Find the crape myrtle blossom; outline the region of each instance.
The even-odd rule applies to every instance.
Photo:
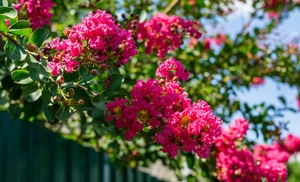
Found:
[[[179,47],[183,44],[183,39],[185,35],[190,35],[188,36],[193,37],[198,40],[202,35],[198,30],[200,26],[198,22],[183,19],[175,15],[169,16],[165,14],[161,13],[156,13],[152,18],[146,22],[138,23],[138,29],[137,38],[140,40],[144,40],[146,49],[145,52],[150,55],[153,52],[157,52],[157,57],[164,58],[168,51],[172,51]]]
[[[222,136],[215,140],[216,154],[216,163],[218,175],[218,179],[222,181],[234,182],[237,181],[256,181],[260,182],[263,177],[267,182],[287,181],[287,171],[285,163],[288,162],[290,155],[300,151],[300,138],[297,137],[290,134],[285,138],[270,145],[262,144],[255,145],[253,148],[253,153],[244,145],[242,143],[243,138],[247,133],[249,122],[245,119],[236,119],[233,125],[229,125],[228,129],[222,132]]]
[[[251,81],[251,84],[254,86],[259,86],[264,84],[265,82],[264,78],[262,77],[253,77]]]
[[[108,121],[115,120],[117,128],[123,129],[125,132],[124,136],[127,140],[131,140],[136,134],[143,132],[143,136],[148,137],[149,141],[154,141],[162,146],[162,151],[169,154],[171,158],[178,154],[180,148],[186,152],[192,151],[200,157],[205,158],[209,156],[210,148],[215,138],[221,135],[221,120],[214,115],[209,105],[204,101],[200,100],[193,104],[184,90],[177,81],[178,79],[187,80],[189,75],[182,63],[172,58],[170,58],[159,65],[155,76],[162,78],[160,80],[151,78],[146,81],[138,80],[131,91],[131,100],[121,99],[117,98],[112,102],[107,103],[108,112],[106,114]],[[145,132],[143,128],[150,131],[152,132]]]
[[[222,132],[222,136],[215,140],[216,154],[216,159],[217,157],[216,163],[218,174],[218,179],[222,181],[234,182],[237,181],[260,181],[260,177],[257,172],[257,168],[256,168],[254,159],[251,152],[248,148],[244,147],[240,149],[238,148],[237,143],[240,143],[245,135],[249,127],[247,119],[236,119],[233,125],[229,125],[228,129]]]
[[[83,18],[81,23],[73,26],[74,27],[65,29],[64,33],[67,38],[61,40],[57,38],[52,41],[51,47],[57,51],[52,62],[49,62],[48,67],[52,69],[52,75],[58,75],[62,69],[69,73],[76,69],[79,64],[91,64],[98,67],[101,70],[106,70],[113,66],[120,66],[127,63],[131,57],[137,54],[137,48],[130,32],[126,30],[121,29],[119,25],[115,24],[113,16],[98,9],[95,13],[90,12],[87,17]]]
[[[15,5],[16,10],[19,11],[20,11],[23,5],[25,5],[27,11],[27,15],[30,22],[31,27],[34,29],[36,29],[41,27],[45,25],[49,25],[50,23],[51,17],[52,19],[53,14],[50,13],[51,8],[55,5],[54,4],[52,1],[53,0],[18,0],[19,3]]]

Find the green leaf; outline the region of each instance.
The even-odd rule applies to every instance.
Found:
[[[39,74],[41,73],[37,71],[39,70],[34,69],[30,69],[29,71],[29,75],[32,80],[39,81],[43,79],[43,75],[41,74]]]
[[[38,85],[31,84],[29,85],[23,85],[22,88],[22,92],[23,98],[29,102],[34,102],[39,99],[42,95],[42,89],[38,87]]]
[[[285,104],[286,106],[286,101],[284,97],[283,96],[279,96],[278,98],[284,106]]]
[[[62,120],[66,120],[71,117],[71,116],[73,113],[73,112],[70,108],[65,106],[66,105],[62,105],[56,112],[55,115],[57,119]]]
[[[51,122],[54,122],[56,118],[55,117],[55,111],[52,107],[48,106],[49,105],[45,102],[43,102],[42,105],[42,111],[44,114],[47,120]]]
[[[14,43],[9,40],[8,40],[6,44],[5,45],[4,49],[7,56],[11,59],[20,61],[25,59],[26,57],[26,53],[23,47],[19,46],[20,45],[15,45]]]
[[[203,8],[204,6],[205,8],[205,4],[204,0],[196,0],[197,5]]]
[[[44,40],[46,40],[49,35],[49,30],[42,28],[40,29],[38,29],[34,31],[29,40],[31,42],[35,43],[37,47],[39,47],[43,44]]]
[[[21,84],[27,84],[32,82],[34,81],[30,78],[29,71],[25,70],[16,70],[11,73],[12,78],[16,83]]]
[[[107,90],[104,91],[103,94],[105,97],[109,97],[111,96],[120,89],[123,79],[122,75],[112,75],[112,80],[113,80],[110,84]]]
[[[94,109],[90,110],[87,111],[88,115],[93,118],[97,118],[101,117],[102,114],[103,116],[105,111],[103,110],[98,109],[94,107]]]
[[[139,20],[139,22],[144,22],[145,21],[147,16],[147,12],[144,10],[142,10],[139,17],[140,17]]]
[[[14,8],[10,7],[0,7],[0,19],[13,19],[17,17],[17,12]]]
[[[106,110],[106,106],[104,97],[103,95],[100,95],[96,96],[92,98],[92,102],[93,106],[94,106],[99,109],[102,110]]]
[[[8,30],[8,28],[4,19],[0,19],[0,31],[3,32],[7,32]]]
[[[195,158],[194,154],[191,153],[187,153],[186,156],[187,164],[190,169],[193,169],[195,164]]]
[[[19,118],[21,116],[22,110],[22,109],[19,104],[10,104],[9,109],[8,107],[8,112],[11,117],[14,118]]]
[[[15,35],[19,35],[28,36],[32,33],[32,29],[30,27],[29,22],[28,22],[24,20],[19,20],[21,21],[18,21],[12,25],[10,27],[8,31],[10,33]]]
[[[8,5],[8,4],[7,0],[0,0],[0,6],[4,6],[7,7]]]
[[[27,58],[26,56],[26,61],[28,64],[30,66],[34,68],[38,68],[38,67],[40,64],[41,63],[37,61],[32,55],[28,54]]]

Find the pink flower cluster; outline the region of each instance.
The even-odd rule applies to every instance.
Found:
[[[137,48],[130,32],[126,30],[121,29],[119,25],[115,24],[113,16],[97,9],[96,13],[90,12],[88,16],[82,19],[81,23],[73,26],[71,29],[66,29],[64,33],[68,38],[60,41],[59,38],[54,39],[50,47],[54,48],[57,51],[53,61],[48,64],[48,67],[52,69],[52,74],[55,75],[59,74],[60,70],[63,69],[67,72],[71,72],[81,63],[88,63],[98,67],[101,69],[107,69],[116,62],[115,66],[120,66],[128,62],[130,57],[137,54]]]
[[[150,55],[152,52],[157,52],[157,57],[164,58],[168,51],[172,51],[179,47],[183,44],[183,37],[187,34],[192,37],[199,39],[202,35],[198,30],[200,26],[196,21],[185,20],[174,15],[170,16],[160,13],[158,13],[153,16],[153,18],[146,22],[140,23],[138,25],[138,36],[137,34],[138,39],[146,41],[145,42],[146,49],[145,52]]]
[[[242,140],[248,129],[248,121],[244,119],[236,119],[234,125],[229,125],[228,129],[222,133],[221,137],[215,140],[216,153],[217,161],[218,179],[222,181],[261,181],[261,178],[265,178],[269,182],[286,181],[287,177],[287,170],[285,164],[289,160],[290,155],[300,151],[300,138],[294,136],[290,134],[282,140],[271,145],[259,144],[261,145],[255,145],[253,153],[246,147],[242,145]]]
[[[138,133],[144,132],[143,136],[150,137],[146,139],[155,141],[163,147],[162,151],[170,154],[171,159],[178,154],[179,149],[188,152],[192,151],[202,158],[208,157],[211,145],[216,137],[220,136],[221,132],[221,120],[215,116],[209,105],[204,101],[200,100],[196,103],[192,103],[184,90],[175,78],[186,80],[188,76],[188,72],[186,72],[184,67],[181,62],[177,61],[173,57],[160,64],[155,75],[161,78],[160,80],[156,79],[150,79],[146,81],[138,80],[131,92],[132,100],[120,99],[116,98],[114,101],[107,104],[108,112],[106,113],[108,121],[116,120],[116,127],[126,130],[125,135],[126,140],[130,140]],[[149,132],[143,131],[143,128],[149,130]]]
[[[225,43],[226,39],[226,34],[221,33],[221,34],[216,35],[212,37],[205,37],[203,40],[203,44],[202,42],[204,50],[208,50],[212,48],[212,46],[221,46]]]
[[[31,27],[34,29],[36,29],[41,27],[44,25],[49,25],[50,23],[51,17],[52,19],[53,14],[50,13],[50,9],[54,6],[54,2],[53,4],[52,0],[18,0],[19,3],[15,5],[16,10],[20,11],[21,7],[25,4],[27,11],[27,15],[30,20]]]
[[[271,9],[273,9],[277,7],[277,6],[281,6],[285,4],[287,1],[285,0],[265,0],[264,4],[264,8]]]
[[[165,78],[168,82],[172,80],[172,77],[173,79],[175,75],[180,79],[186,81],[188,78],[189,74],[190,73],[186,71],[184,66],[183,66],[181,62],[177,61],[173,58],[169,58],[169,59],[162,63],[161,63],[156,72],[156,76],[160,77],[161,78]]]
[[[248,129],[248,121],[245,119],[236,119],[233,125],[229,125],[229,128],[225,131],[223,131],[221,137],[215,140],[216,153],[217,161],[218,179],[222,181],[229,181],[227,182],[236,181],[259,181],[260,177],[257,173],[257,168],[256,168],[254,159],[251,152],[248,148],[244,147],[243,146],[240,150],[237,146],[242,140]]]

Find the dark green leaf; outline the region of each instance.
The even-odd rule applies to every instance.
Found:
[[[193,169],[194,167],[195,162],[195,158],[194,154],[190,153],[188,153],[186,157],[187,157],[187,164],[190,169]]]
[[[17,17],[17,12],[14,8],[10,7],[0,7],[0,19],[12,19]]]
[[[103,110],[98,109],[94,107],[94,109],[90,110],[88,110],[88,115],[93,118],[97,118],[101,117],[102,114],[103,116],[105,111]]]
[[[20,61],[25,59],[26,57],[26,53],[23,47],[19,46],[20,45],[15,45],[14,43],[9,40],[8,40],[6,44],[5,45],[4,49],[7,56],[11,59]]]
[[[278,98],[284,106],[285,104],[286,106],[286,101],[284,97],[280,96]]]
[[[112,75],[112,82],[109,86],[107,90],[104,91],[103,94],[105,97],[109,97],[111,96],[120,89],[123,79],[122,75]]]
[[[204,0],[196,0],[197,5],[201,7],[201,8],[205,7],[205,5]]]
[[[47,120],[51,122],[54,122],[56,118],[55,117],[55,111],[52,107],[48,106],[49,105],[45,102],[43,102],[42,105],[42,110]]]
[[[49,30],[42,28],[40,29],[38,29],[34,31],[29,40],[31,42],[35,43],[36,46],[39,47],[43,44],[44,40],[47,39],[48,35],[49,37]]]
[[[8,112],[10,116],[14,118],[18,118],[20,117],[22,112],[22,108],[20,108],[19,104],[10,104],[9,109],[8,107]]]
[[[17,22],[10,26],[9,30],[8,31],[9,33],[17,35],[29,36],[32,32],[32,30],[29,26],[29,23],[27,21],[21,20]]]
[[[106,110],[106,106],[104,97],[103,95],[99,95],[97,96],[92,98],[92,104],[97,108],[101,110]]]
[[[7,0],[0,0],[0,6],[4,6],[7,7],[8,5],[8,4]]]
[[[73,113],[73,112],[70,108],[65,106],[66,105],[62,105],[56,112],[55,115],[57,119],[62,120],[66,120],[71,117],[71,116]]]
[[[29,102],[34,102],[40,98],[42,94],[42,89],[40,88],[36,85],[24,85],[26,86],[22,86],[22,91],[23,89],[22,95],[23,93],[23,98]]]
[[[29,71],[25,70],[16,70],[11,73],[12,78],[16,83],[21,84],[27,84],[32,82],[34,81],[30,78]]]

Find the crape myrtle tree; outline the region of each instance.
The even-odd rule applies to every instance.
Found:
[[[0,91],[0,111],[7,111],[11,117],[37,123],[82,144],[107,153],[112,161],[133,167],[146,166],[158,160],[176,172],[178,180],[195,181],[200,178],[206,178],[212,181],[286,181],[288,176],[286,164],[290,156],[300,151],[300,138],[293,135],[281,136],[282,130],[288,130],[288,121],[277,122],[287,112],[297,112],[298,109],[288,105],[284,97],[278,97],[282,105],[270,105],[262,103],[252,106],[239,100],[236,93],[264,84],[264,79],[268,78],[300,90],[300,76],[298,40],[294,38],[287,43],[277,38],[277,27],[287,19],[290,13],[300,8],[300,2],[296,0],[251,0],[252,10],[249,20],[236,35],[230,36],[222,31],[212,33],[211,27],[215,27],[229,15],[236,11],[234,0],[217,0],[213,1],[195,0],[152,1],[148,0],[101,1],[61,0],[1,0],[0,5]],[[257,144],[244,136],[251,129],[268,144]],[[186,164],[190,171],[189,176],[182,176],[182,170]],[[263,26],[255,27],[252,21],[261,21]],[[234,114],[239,114],[244,117],[232,121]],[[222,129],[225,123],[230,123]],[[241,0],[237,3],[246,3]],[[300,95],[294,98],[300,99]]]

